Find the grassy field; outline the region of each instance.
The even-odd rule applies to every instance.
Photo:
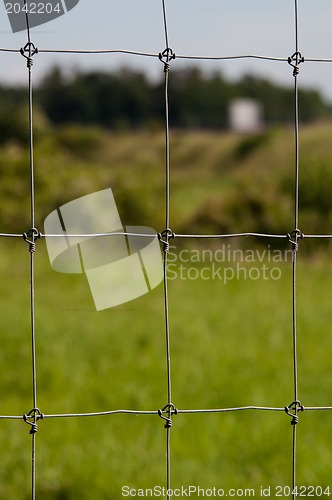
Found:
[[[222,261],[216,257],[226,241],[210,248],[213,259],[203,261],[203,247],[197,246],[200,258],[192,259],[194,246],[185,247],[175,239],[171,260],[174,279],[169,281],[172,382],[172,401],[178,409],[233,407],[251,405],[282,407],[293,402],[292,305],[292,270],[290,261],[274,262],[262,256],[270,242],[247,241],[247,248],[259,252],[254,262]],[[101,411],[117,409],[157,410],[167,404],[164,309],[162,285],[133,302],[97,313],[84,277],[55,273],[49,265],[44,239],[36,244],[36,337],[38,406],[44,414]],[[203,133],[174,133],[172,152],[171,226],[174,231],[227,229],[252,230],[270,223],[273,230],[292,229],[292,198],[291,179],[293,172],[291,131],[281,130],[257,138]],[[42,499],[120,499],[122,486],[149,488],[165,484],[165,423],[157,416],[116,415],[96,418],[40,420],[37,440],[37,498]],[[145,224],[163,230],[164,184],[163,162],[164,138],[161,132],[102,136],[74,128],[70,132],[58,131],[49,139],[41,138],[37,145],[36,180],[38,227],[42,231],[43,218],[60,204],[97,189],[112,188],[126,224]],[[215,414],[180,414],[173,417],[172,438],[172,488],[195,485],[205,488],[255,488],[258,494],[260,486],[291,485],[292,427],[285,412],[244,412]],[[0,415],[22,415],[32,408],[29,302],[29,251],[24,240],[0,240],[1,347],[0,352]],[[298,342],[299,398],[304,406],[332,405],[329,376],[332,345],[330,330],[332,315],[329,293],[332,277],[328,247],[308,253],[302,241],[298,258]],[[331,125],[324,124],[303,131],[303,210],[301,214],[304,232],[329,231],[328,185]],[[328,486],[331,481],[331,416],[329,412],[303,412],[298,425],[298,485]],[[31,440],[28,426],[22,421],[0,420],[0,499],[28,499],[30,495]],[[20,145],[8,144],[2,147],[3,220],[14,232],[27,230],[28,186],[24,171],[26,157]],[[225,283],[225,268],[239,265],[243,270]],[[266,265],[268,279],[251,271]],[[310,173],[310,158],[317,163],[316,175]],[[239,243],[234,241],[228,248],[232,256]],[[315,213],[314,207],[322,185],[324,189]],[[252,208],[251,199],[260,199],[259,207]],[[319,162],[312,152],[319,151]],[[313,187],[305,194],[307,183]]]

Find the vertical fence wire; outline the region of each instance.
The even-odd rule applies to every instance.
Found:
[[[292,302],[293,316],[292,320],[293,342],[293,366],[294,388],[294,405],[295,417],[292,422],[293,426],[292,464],[292,484],[293,500],[296,500],[295,489],[297,483],[296,481],[297,435],[297,431],[298,391],[298,377],[297,354],[297,288],[296,284],[297,272],[298,231],[299,225],[299,136],[299,93],[298,84],[299,60],[299,37],[298,0],[295,0],[295,57],[294,80],[294,108],[295,114],[294,118],[295,138],[295,185],[294,224],[294,231],[295,241],[293,245],[292,262]]]
[[[169,71],[168,35],[167,32],[167,22],[165,6],[165,1],[163,0],[163,14],[165,26],[165,31],[166,49],[165,53],[166,61],[164,64],[165,94],[165,233],[164,264],[164,274],[165,296],[165,311],[166,333],[167,363],[168,385],[168,404],[171,404],[171,381],[170,350],[169,327],[168,293],[167,282],[167,261],[169,233],[170,219],[170,160],[169,156],[170,152],[169,129],[169,112],[168,93]]]
[[[168,265],[168,260],[169,240],[170,234],[169,230],[170,226],[170,160],[169,155],[170,151],[169,138],[169,109],[168,94],[169,72],[169,62],[170,58],[169,51],[169,46],[168,29],[165,0],[162,1],[165,41],[166,47],[163,53],[167,59],[164,62],[165,94],[165,233],[164,253],[163,266],[164,299],[165,309],[165,325],[166,347],[167,377],[167,403],[168,419],[166,425],[166,473],[167,499],[170,499],[169,493],[171,486],[171,428],[172,406],[171,371],[170,333],[169,322],[169,306],[167,273]]]
[[[31,228],[35,228],[35,195],[34,172],[33,125],[33,98],[32,75],[32,66],[33,48],[31,42],[28,15],[26,13],[28,39],[28,43],[26,47],[28,51],[27,61],[28,73],[29,113],[29,151],[30,173],[30,194]],[[36,357],[35,330],[35,255],[34,250],[35,238],[35,234],[33,230],[29,231],[30,242],[30,297],[31,319],[31,347],[32,369],[33,401],[33,409],[37,408],[37,380]],[[32,500],[36,499],[36,438],[35,427],[31,427],[32,450],[31,469],[31,480]],[[33,411],[33,424],[36,425],[36,413]],[[23,3],[26,5],[26,1]]]
[[[36,355],[35,309],[35,242],[38,236],[38,232],[35,228],[35,183],[34,160],[34,138],[33,115],[33,90],[32,75],[33,57],[37,51],[31,40],[28,9],[26,0],[24,0],[25,16],[26,21],[27,41],[25,47],[21,49],[21,55],[26,59],[28,71],[28,104],[29,126],[29,167],[30,189],[30,221],[31,229],[23,235],[25,240],[29,244],[30,258],[30,295],[31,339],[32,388],[32,393],[33,409],[26,415],[24,415],[24,420],[31,426],[30,430],[31,438],[31,494],[32,500],[36,499],[36,442],[37,422],[39,414],[37,407],[37,378]]]

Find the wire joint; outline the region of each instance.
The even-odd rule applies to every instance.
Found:
[[[174,404],[171,403],[166,405],[163,408],[158,410],[158,414],[160,418],[162,418],[166,422],[164,426],[167,430],[168,429],[172,427],[172,415],[176,415],[179,411],[175,408]],[[167,413],[167,417],[163,415],[163,413]]]
[[[174,52],[173,52],[171,48],[167,47],[163,52],[158,54],[159,59],[164,65],[164,72],[167,73],[169,72],[170,68],[170,61],[176,58],[176,56]]]
[[[41,233],[35,228],[31,228],[28,232],[23,233],[23,238],[29,245],[29,249],[30,253],[34,253],[36,248],[36,240],[40,238],[41,237]]]
[[[23,57],[26,58],[27,62],[27,66],[30,70],[33,64],[33,56],[38,53],[38,49],[32,42],[28,42],[24,47],[20,49],[20,52]],[[25,54],[27,53],[28,55]]]
[[[294,400],[289,406],[285,406],[285,410],[286,414],[292,417],[291,425],[296,425],[298,422],[298,412],[301,411],[303,412],[305,408],[304,407],[299,400]]]
[[[296,229],[286,235],[289,242],[293,245],[293,251],[296,252],[298,251],[299,244],[298,243],[299,240],[304,238],[304,234],[298,229]]]
[[[38,432],[38,430],[37,421],[42,419],[44,418],[44,414],[40,412],[39,408],[33,408],[28,414],[24,414],[23,417],[24,422],[31,426],[30,433],[30,434],[34,434]]]
[[[299,67],[300,63],[304,63],[305,61],[304,57],[302,56],[301,52],[296,51],[292,56],[288,57],[288,64],[290,64],[293,68],[293,76],[295,77],[299,75]]]
[[[170,228],[166,228],[163,232],[159,233],[158,234],[158,238],[161,243],[163,243],[164,247],[164,252],[167,253],[169,252],[170,247],[169,240],[175,238],[175,234]]]

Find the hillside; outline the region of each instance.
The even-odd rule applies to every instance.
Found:
[[[203,232],[223,233],[245,231],[279,233],[287,233],[293,229],[294,193],[294,142],[292,128],[275,128],[258,135],[237,135],[225,132],[190,131],[172,131],[170,151],[171,175],[171,224],[174,232],[198,233]],[[54,128],[42,116],[36,117],[35,149],[36,215],[38,226],[42,232],[44,218],[56,207],[79,196],[109,187],[113,189],[122,219],[128,224],[148,225],[159,231],[164,229],[165,140],[163,130],[114,133],[97,128],[71,125]],[[302,126],[300,136],[300,228],[305,233],[330,233],[332,225],[332,168],[331,121]],[[23,232],[29,227],[29,162],[26,144],[22,141],[9,140],[0,147],[0,193],[2,201],[2,231]]]
[[[250,405],[279,407],[281,412],[235,412],[174,415],[172,431],[172,485],[195,484],[209,488],[214,484],[227,488],[253,488],[258,492],[262,485],[288,485],[291,480],[292,422],[283,410],[293,399],[292,310],[292,263],[266,261],[268,271],[277,270],[277,279],[256,279],[265,254],[258,252],[256,262],[241,263],[241,274],[228,282],[213,274],[216,269],[224,273],[239,262],[217,260],[217,251],[212,262],[198,261],[179,253],[172,256],[172,277],[184,264],[186,275],[169,280],[169,294],[172,367],[172,400],[178,409],[231,408]],[[166,380],[164,298],[162,285],[132,302],[96,313],[85,276],[53,272],[49,264],[44,239],[37,243],[35,287],[38,406],[45,415],[129,409],[157,410],[166,403]],[[221,132],[172,132],[170,153],[171,173],[171,226],[174,232],[267,231],[284,233],[293,229],[294,151],[293,128],[271,129],[260,135],[244,136]],[[36,227],[42,231],[44,218],[55,208],[82,195],[112,186],[123,223],[153,226],[157,231],[164,230],[165,135],[163,130],[118,133],[75,125],[53,128],[41,114],[35,121]],[[146,488],[165,481],[165,423],[156,415],[114,415],[92,418],[45,418],[38,422],[37,449],[37,496],[48,500],[106,498],[120,498],[123,485]],[[31,409],[30,254],[22,239],[1,238],[1,318],[1,415],[22,415]],[[331,353],[330,261],[326,251],[323,259],[299,258],[297,278],[299,397],[304,407],[329,405]],[[300,228],[304,233],[331,232],[331,194],[332,122],[301,126],[300,187]],[[1,229],[21,233],[29,228],[29,162],[25,136],[2,143],[0,150]],[[24,420],[1,420],[0,444],[4,452],[0,474],[0,498],[26,500],[30,494],[31,440]],[[299,416],[298,483],[327,486],[330,481],[331,448],[326,438],[331,429],[330,412],[305,412]],[[206,279],[206,268],[217,279]]]

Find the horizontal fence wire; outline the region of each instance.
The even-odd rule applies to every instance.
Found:
[[[160,53],[155,53],[141,52],[133,50],[117,49],[48,49],[38,48],[38,54],[52,54],[95,55],[100,55],[104,54],[106,55],[117,54],[134,56],[138,56],[146,58],[151,58],[160,59]],[[289,63],[289,56],[280,57],[265,55],[253,54],[241,55],[243,54],[235,55],[206,56],[204,55],[182,55],[173,53],[173,59],[205,61],[225,61],[249,59],[253,59],[265,61],[280,62]],[[316,63],[332,63],[332,58],[310,58],[304,57],[301,62]],[[6,52],[19,54],[21,49],[13,48],[5,48],[0,48],[0,52]]]
[[[259,233],[255,232],[228,233],[222,234],[184,234],[172,232],[172,239],[216,239],[239,238],[265,238],[289,240],[292,238],[292,233],[282,234]],[[95,238],[121,236],[143,237],[150,238],[153,236],[157,237],[161,235],[161,232],[152,233],[138,233],[129,231],[114,231],[116,232],[93,233],[70,233],[64,232],[63,234],[51,233],[38,233],[38,238],[57,238],[62,239],[71,238]],[[328,239],[332,238],[332,234],[305,234],[301,233],[301,239]],[[19,238],[24,239],[25,233],[0,233],[0,238]]]
[[[210,414],[253,411],[272,412],[282,412],[291,417],[293,442],[292,449],[292,485],[294,490],[297,483],[297,425],[299,412],[332,411],[332,406],[303,406],[298,398],[297,309],[297,273],[298,245],[300,239],[332,239],[332,234],[303,234],[299,228],[299,182],[300,160],[299,131],[299,86],[300,64],[307,63],[332,63],[332,59],[314,58],[304,58],[300,52],[298,9],[298,1],[294,0],[295,14],[295,44],[293,56],[277,57],[261,55],[226,55],[222,56],[180,55],[172,51],[169,44],[168,21],[166,11],[166,1],[162,0],[162,15],[163,19],[165,48],[163,52],[155,53],[126,50],[104,49],[100,50],[88,49],[49,49],[37,48],[33,45],[27,15],[27,45],[23,48],[0,48],[0,53],[22,54],[26,60],[28,69],[29,125],[30,216],[31,228],[25,233],[0,233],[0,238],[20,238],[30,243],[30,295],[31,341],[32,395],[32,411],[23,415],[0,415],[0,420],[22,420],[29,424],[32,437],[31,466],[31,500],[36,498],[36,444],[37,422],[48,419],[110,417],[118,415],[141,416],[155,416],[163,419],[166,430],[166,480],[167,490],[171,490],[171,431],[173,415]],[[139,233],[123,231],[104,233],[77,233],[49,234],[39,232],[35,227],[35,182],[33,137],[34,133],[33,122],[33,109],[32,62],[35,55],[52,54],[103,54],[107,55],[118,54],[158,59],[164,66],[165,149],[165,227],[158,233]],[[163,270],[165,335],[166,381],[165,399],[167,403],[159,409],[148,410],[116,409],[105,411],[94,411],[83,413],[44,413],[39,410],[37,402],[37,378],[35,336],[35,308],[34,304],[35,282],[35,243],[38,238],[76,238],[113,237],[111,236],[158,237],[163,244]],[[294,86],[294,147],[295,151],[294,166],[294,227],[288,234],[277,234],[250,232],[244,232],[224,234],[189,234],[173,232],[170,217],[170,178],[171,172],[169,124],[169,94],[168,89],[173,63],[175,59],[186,60],[226,61],[250,59],[287,63],[293,68]],[[185,239],[269,238],[287,240],[292,246],[292,337],[293,351],[292,355],[293,367],[293,402],[283,407],[249,405],[245,406],[218,408],[194,408],[182,409],[175,406],[172,401],[171,340],[171,323],[172,312],[169,308],[169,296],[167,275],[169,243],[172,238]]]
[[[160,409],[156,410],[147,410],[118,409],[114,410],[77,413],[59,413],[47,414],[41,413],[38,419],[69,418],[104,417],[122,414],[137,416],[142,416],[146,415],[151,416],[160,416]],[[292,404],[290,406],[280,407],[259,406],[251,405],[233,407],[217,408],[201,408],[183,409],[175,407],[171,409],[178,415],[185,414],[197,414],[220,413],[238,412],[245,411],[287,412]],[[305,406],[301,405],[300,411],[304,412],[321,411],[332,411],[332,406]],[[0,419],[5,420],[24,420],[24,416],[20,415],[0,415]]]

